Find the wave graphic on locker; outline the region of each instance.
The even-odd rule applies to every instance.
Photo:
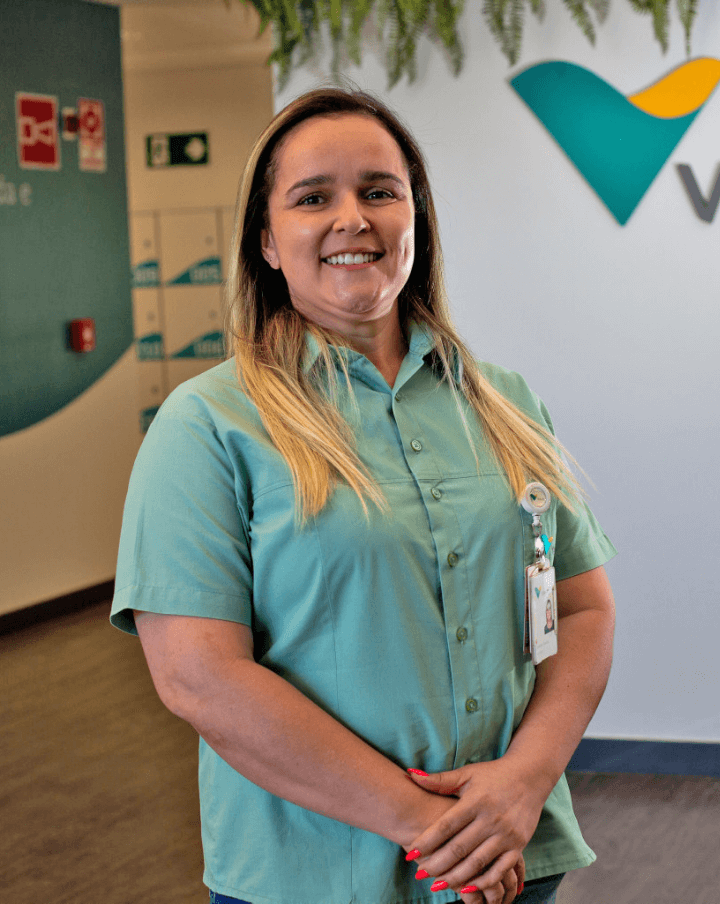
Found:
[[[197,262],[172,279],[167,282],[167,285],[213,285],[222,283],[222,266],[219,257],[209,257]]]
[[[205,334],[194,340],[186,346],[173,354],[171,358],[224,358],[224,338],[222,332],[218,331],[214,331]]]
[[[545,126],[619,223],[625,224],[687,130],[706,103],[720,81],[720,59],[701,58],[684,63],[646,89],[626,96],[589,70],[569,62],[553,61],[531,66],[512,79],[510,84]]]
[[[137,264],[132,270],[132,288],[146,288],[157,287],[161,286],[159,261],[155,259],[151,259]]]

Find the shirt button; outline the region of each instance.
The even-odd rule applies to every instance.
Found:
[[[458,561],[458,557],[456,553],[452,552],[447,555],[447,561],[450,567],[454,567]]]
[[[410,445],[415,452],[419,452],[423,449],[422,444],[419,440],[415,439],[413,440],[412,440]]]
[[[459,627],[456,632],[456,636],[459,642],[463,642],[467,639],[468,635],[468,630],[464,627]]]
[[[395,400],[396,402],[400,402],[402,399],[402,394],[399,392],[398,391],[395,395]]]
[[[442,496],[442,491],[435,487],[431,489],[431,495],[436,499],[440,499]]]
[[[478,701],[474,698],[471,697],[466,700],[465,707],[467,712],[476,712],[478,709]]]

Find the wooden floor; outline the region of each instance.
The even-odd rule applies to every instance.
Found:
[[[156,697],[137,641],[109,628],[107,603],[0,638],[0,903],[5,904],[208,904],[203,884],[196,784],[196,739],[191,729],[165,711]],[[558,904],[720,904],[720,779],[591,774],[570,776],[579,821],[599,860],[591,867],[568,875],[558,897]]]

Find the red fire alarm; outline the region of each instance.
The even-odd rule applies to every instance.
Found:
[[[95,321],[91,318],[74,319],[70,322],[68,331],[70,348],[74,351],[82,353],[89,352],[95,349],[96,345]]]

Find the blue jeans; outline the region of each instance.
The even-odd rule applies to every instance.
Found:
[[[527,882],[521,896],[515,899],[514,904],[555,904],[557,890],[564,874],[558,874]],[[249,904],[240,900],[210,891],[210,904]]]

